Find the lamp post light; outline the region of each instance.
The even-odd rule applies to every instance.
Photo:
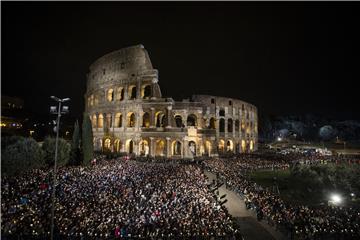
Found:
[[[57,119],[56,126],[54,130],[56,130],[56,136],[55,153],[54,164],[53,183],[52,200],[51,219],[51,240],[55,239],[54,238],[54,218],[55,202],[56,182],[57,165],[58,145],[60,121],[61,114],[65,114],[69,112],[68,106],[63,106],[61,109],[61,104],[65,102],[70,100],[70,98],[67,98],[61,99],[54,96],[51,96],[51,100],[52,99],[59,103],[58,104],[58,108],[57,109],[55,105],[50,107],[50,112],[51,114],[55,114],[57,115]]]

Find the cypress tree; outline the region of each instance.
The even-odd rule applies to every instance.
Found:
[[[83,119],[82,130],[82,141],[83,161],[83,165],[89,165],[93,158],[93,150],[94,152],[93,145],[93,137],[91,121],[88,115],[84,113]]]
[[[73,165],[78,165],[80,162],[80,131],[78,121],[77,119],[74,125],[74,128],[71,145],[71,149],[70,164]]]

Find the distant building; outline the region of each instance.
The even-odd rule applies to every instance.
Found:
[[[232,152],[240,153],[251,152],[257,149],[258,131],[258,121],[257,108],[252,104],[236,99],[205,95],[194,95],[190,98],[179,102],[169,98],[163,98],[158,81],[158,71],[154,69],[147,52],[141,44],[112,52],[100,58],[91,65],[87,78],[87,90],[85,96],[85,110],[92,122],[95,149],[131,153],[142,155],[191,158],[195,156],[210,155],[215,155],[219,153]]]
[[[1,120],[0,125],[2,133],[6,135],[11,135],[20,133],[23,127],[23,111],[24,101],[21,99],[16,97],[2,96],[1,97]]]

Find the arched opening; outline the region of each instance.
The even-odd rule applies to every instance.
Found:
[[[92,118],[92,122],[93,128],[97,128],[97,117],[95,113]]]
[[[107,92],[107,99],[110,103],[111,102],[114,100],[114,90],[113,89],[109,89]]]
[[[129,89],[129,99],[135,99],[136,97],[136,86],[130,86]]]
[[[183,127],[183,123],[182,118],[180,115],[176,115],[175,117],[175,121],[176,127],[180,128]]]
[[[142,127],[149,128],[150,124],[150,114],[146,112],[143,114],[143,120]]]
[[[212,146],[210,141],[206,141],[205,144],[205,150],[207,155],[210,155],[211,154]]]
[[[218,151],[221,153],[223,153],[225,149],[225,144],[224,140],[220,140],[218,146]]]
[[[119,128],[122,127],[122,114],[120,113],[116,113],[115,118],[115,128]]]
[[[104,149],[109,150],[111,150],[111,140],[109,139],[105,139],[104,144]]]
[[[190,155],[191,154],[194,156],[196,156],[196,143],[194,141],[190,141],[188,146],[189,148]]]
[[[116,152],[120,152],[121,150],[121,143],[119,139],[116,139],[114,142],[114,149]]]
[[[141,94],[142,98],[147,99],[151,97],[151,85],[146,85],[142,86],[142,89]]]
[[[233,141],[232,140],[228,140],[226,145],[226,149],[229,153],[229,151],[233,151]]]
[[[166,120],[165,115],[163,112],[160,111],[155,114],[156,123],[156,127],[165,127]]]
[[[223,118],[221,118],[219,124],[219,131],[221,132],[225,132],[225,119]]]
[[[99,114],[98,121],[98,128],[103,128],[103,120],[104,122],[103,118],[103,114]]]
[[[240,121],[239,120],[235,120],[235,131],[236,133],[239,132]]]
[[[251,139],[250,144],[250,151],[253,151],[254,149],[254,143]]]
[[[188,114],[187,121],[187,126],[195,126],[193,127],[197,126],[197,119],[195,115],[194,114],[190,114],[189,116]]]
[[[149,145],[147,140],[142,140],[139,145],[139,149],[140,155],[145,156],[147,156],[149,153]]]
[[[212,129],[216,129],[216,121],[214,117],[213,117],[211,118],[210,119],[209,128]]]
[[[174,156],[178,156],[181,155],[181,142],[179,141],[174,141],[172,145],[172,147],[173,151],[172,151]]]
[[[165,142],[162,140],[157,140],[156,145],[155,155],[160,156],[164,156]]]
[[[128,143],[128,153],[131,153],[129,154],[133,153],[134,145],[133,141],[131,140],[129,140]]]
[[[233,121],[230,117],[228,120],[228,132],[233,132]]]
[[[242,153],[246,152],[246,144],[245,140],[242,140],[241,143],[241,151]]]
[[[135,127],[135,114],[131,112],[129,112],[127,116],[127,127]]]
[[[93,106],[94,104],[94,95],[91,95],[90,98],[90,105]]]
[[[124,89],[121,87],[120,86],[117,90],[116,99],[117,101],[121,101],[124,100]]]

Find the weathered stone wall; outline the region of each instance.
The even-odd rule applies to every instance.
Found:
[[[160,87],[158,83],[158,72],[153,68],[147,52],[142,45],[138,45],[113,52],[101,57],[90,66],[87,83],[87,91],[85,95],[86,111],[92,120],[94,136],[94,144],[97,149],[107,149],[111,151],[128,152],[156,156],[179,157],[192,157],[202,155],[213,155],[219,152],[231,151],[236,152],[247,152],[257,150],[257,109],[253,105],[237,99],[204,95],[193,95],[190,101],[175,102],[172,98],[162,98]]]

